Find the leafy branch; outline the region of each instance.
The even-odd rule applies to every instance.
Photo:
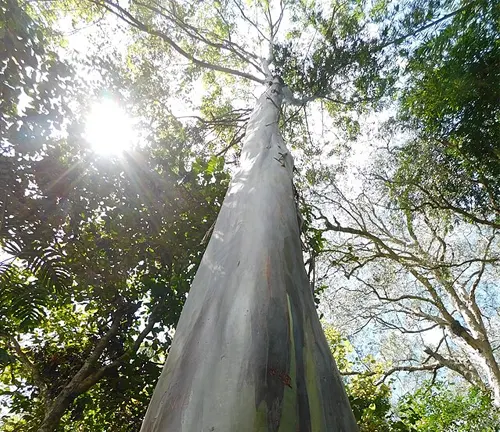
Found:
[[[261,79],[251,74],[234,69],[211,63],[200,59],[184,49],[175,41],[164,32],[154,29],[145,24],[120,5],[109,0],[88,0],[91,2],[104,8],[131,26],[143,32],[159,37],[178,53],[185,58],[197,66],[220,72],[237,76],[259,83],[264,83],[264,79]],[[246,61],[250,63],[250,59]]]

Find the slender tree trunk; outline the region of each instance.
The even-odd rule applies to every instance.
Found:
[[[214,229],[213,234],[192,286],[178,325],[171,349],[142,426],[141,432],[248,432],[252,431],[313,432],[356,431],[357,427],[339,374],[332,357],[317,316],[309,283],[304,268],[292,181],[293,160],[284,143],[278,128],[278,120],[283,96],[280,83],[276,78],[259,100],[248,124],[239,170],[233,178]]]
[[[50,406],[47,412],[41,425],[37,430],[37,432],[53,432],[57,427],[62,417],[73,401],[75,396],[68,394],[59,395]]]
[[[124,308],[119,308],[115,313],[111,326],[103,337],[99,341],[92,352],[78,371],[54,399],[46,402],[47,408],[42,423],[36,432],[53,432],[58,426],[62,417],[73,402],[75,398],[87,391],[92,387],[103,374],[98,372],[104,372],[107,368],[102,368],[96,372],[93,371],[94,366],[101,356],[110,340],[117,334],[121,320],[124,315]]]

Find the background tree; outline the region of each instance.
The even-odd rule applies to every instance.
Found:
[[[490,397],[474,387],[464,389],[459,386],[443,382],[435,382],[433,383],[426,383],[414,393],[404,397],[398,404],[398,413],[401,417],[401,423],[408,427],[408,431],[470,431],[479,430],[487,432],[497,431],[500,426],[500,419],[497,412],[492,410]]]
[[[382,363],[377,363],[373,356],[360,359],[355,352],[354,348],[350,342],[331,326],[325,325],[325,334],[341,374],[345,381],[347,394],[357,422],[361,432],[376,431],[397,431],[390,401],[391,395],[391,388],[385,382],[383,373],[384,369]]]
[[[363,296],[362,317],[382,328],[399,331],[415,339],[415,334],[424,333],[422,352],[407,350],[405,359],[432,371],[437,366],[445,366],[475,385],[491,392],[496,403],[500,401],[497,347],[497,290],[495,282],[498,274],[497,174],[498,162],[493,138],[499,131],[497,119],[498,104],[485,89],[499,79],[489,65],[498,60],[496,6],[492,3],[473,2],[466,4],[446,22],[440,32],[428,34],[420,45],[407,48],[403,53],[407,58],[406,71],[408,75],[400,94],[400,110],[393,126],[411,134],[398,148],[384,129],[388,150],[377,150],[381,162],[362,176],[363,192],[354,196],[330,183],[319,194],[319,202],[331,204],[332,215],[322,216],[326,230],[346,235],[332,237],[331,264],[341,264],[345,276],[351,280],[343,287],[352,292],[350,302]],[[444,331],[440,342],[430,345],[425,339],[436,327]]]
[[[371,355],[361,358],[350,342],[332,327],[326,324],[325,333],[340,371],[344,378],[349,399],[361,431],[409,432],[414,431],[496,431],[500,426],[500,418],[497,410],[493,409],[491,398],[484,392],[459,380],[454,382],[429,380],[421,383],[414,389],[406,388],[398,401],[394,402],[394,395],[392,388],[395,382],[395,375],[400,368],[379,362]]]
[[[2,81],[3,89],[13,88],[10,106],[2,110],[2,157],[5,182],[2,186],[2,248],[7,254],[2,257],[2,289],[0,294],[2,389],[9,410],[14,416],[3,425],[8,430],[53,430],[61,420],[60,428],[71,430],[80,423],[88,430],[103,430],[122,422],[122,430],[136,430],[143,417],[151,385],[158,376],[166,348],[170,343],[169,332],[176,323],[203,248],[202,241],[214,219],[227,183],[220,159],[192,153],[193,140],[199,145],[199,129],[186,130],[165,111],[156,110],[154,118],[141,117],[146,124],[154,120],[157,126],[142,148],[112,160],[97,157],[83,138],[85,108],[90,98],[83,96],[82,91],[99,93],[103,87],[119,96],[125,87],[136,90],[123,101],[136,109],[151,103],[145,99],[150,88],[140,86],[147,81],[136,81],[104,58],[92,58],[88,64],[107,66],[99,72],[105,81],[93,88],[86,82],[79,81],[72,68],[58,60],[55,51],[46,52],[50,44],[44,37],[44,29],[13,3],[9,9],[1,9],[8,27],[4,37],[25,43],[6,53],[7,75],[11,81]],[[19,108],[19,95],[25,88],[28,108]],[[29,63],[34,70],[18,67]]]
[[[319,216],[324,223],[324,231],[332,234],[327,248],[332,274],[344,276],[344,282],[335,288],[336,292],[331,301],[346,308],[344,318],[351,316],[359,329],[371,323],[369,327],[399,332],[418,342],[414,349],[399,353],[398,366],[406,364],[412,367],[419,363],[424,370],[434,371],[443,366],[459,374],[473,385],[490,390],[494,398],[498,391],[498,361],[495,353],[498,342],[496,305],[496,279],[499,271],[498,230],[487,225],[471,224],[456,213],[423,209],[403,209],[392,199],[390,173],[384,172],[382,164],[377,164],[373,174],[366,177],[362,186],[364,190],[351,199],[332,184],[327,187],[328,193],[319,193],[319,197],[325,206],[329,205],[334,216]],[[419,334],[426,336],[432,329],[435,335],[442,333],[440,342],[431,344],[419,338]],[[383,160],[390,165],[390,154]]]
[[[499,5],[497,1],[485,2],[479,1],[465,4],[463,10],[452,18],[442,31],[425,40],[418,48],[406,52],[408,81],[401,91],[399,124],[414,132],[420,139],[406,145],[401,154],[401,169],[399,174],[404,178],[399,190],[413,206],[425,206],[449,209],[471,220],[498,228],[498,183],[500,162],[497,144],[500,132],[498,94],[500,52],[497,42],[500,32],[498,23]],[[411,163],[417,169],[407,170],[406,166]]]

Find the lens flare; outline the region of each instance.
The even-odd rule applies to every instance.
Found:
[[[85,135],[86,140],[90,143],[95,152],[102,154],[114,155],[123,153],[133,145],[137,137],[134,130],[134,126],[132,118],[114,101],[110,99],[105,99],[94,104],[87,118],[86,124]]]

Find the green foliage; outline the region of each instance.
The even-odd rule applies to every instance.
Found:
[[[495,153],[500,131],[498,101],[500,97],[498,92],[500,51],[498,43],[500,32],[498,25],[499,2],[479,2],[457,14],[444,30],[426,42],[410,55],[407,70],[411,81],[403,93],[403,108],[405,113],[418,124],[429,137],[452,141],[450,152],[456,151],[460,154],[469,154],[475,158],[481,159],[483,164],[498,171],[498,157]]]
[[[350,402],[361,432],[474,432],[478,431],[495,432],[500,430],[500,412],[493,407],[490,396],[473,387],[443,381],[433,382],[425,382],[415,391],[404,396],[396,403],[391,402],[392,394],[391,388],[381,380],[386,366],[378,362],[371,356],[361,359],[354,356],[354,348],[347,339],[329,325],[324,330],[339,370],[345,375],[345,383]]]
[[[430,385],[424,385],[414,393],[406,396],[398,403],[397,411],[401,418],[401,423],[408,427],[408,431],[431,432],[440,432],[444,431],[463,432],[481,431],[488,432],[494,432],[500,430],[500,414],[492,406],[491,399],[476,388],[460,389],[455,385],[441,382]]]
[[[57,58],[55,52],[51,50],[43,31],[14,0],[10,0],[0,6],[2,77],[0,88],[0,177],[2,181],[0,228],[0,246],[10,256],[0,263],[0,281],[4,287],[2,305],[10,310],[7,314],[14,320],[18,318],[26,325],[33,318],[44,314],[42,307],[47,303],[49,293],[60,293],[68,285],[68,275],[59,263],[61,252],[46,242],[54,235],[43,225],[46,218],[46,206],[39,200],[35,206],[26,206],[26,200],[37,197],[33,182],[33,168],[40,163],[38,154],[51,142],[50,131],[59,129],[67,112],[65,97],[69,95],[68,81],[72,73],[71,68]],[[19,293],[14,303],[6,306],[5,299],[9,292]],[[14,258],[22,260],[25,267],[18,269]],[[33,311],[28,308],[29,297],[33,297]],[[36,283],[28,278],[30,274],[34,276]],[[21,217],[15,218],[16,213]]]
[[[2,133],[2,159],[6,156],[6,150],[15,147],[23,154],[27,152],[31,154],[42,148],[49,138],[48,125],[57,127],[63,119],[67,109],[62,96],[67,94],[66,86],[72,74],[71,68],[59,60],[47,41],[42,28],[36,24],[15,0],[9,0],[0,5],[0,58],[2,62],[2,80],[0,84],[0,129]],[[22,95],[31,98],[31,103],[20,112],[20,104]],[[2,170],[8,169],[10,160],[2,160]]]
[[[391,395],[391,388],[382,381],[384,367],[371,356],[361,359],[352,360],[354,349],[348,340],[330,326],[326,326],[324,330],[334,358],[341,373],[347,374],[345,384],[350,403],[361,432],[405,431],[407,429],[396,429],[394,417],[390,401]]]
[[[186,128],[172,117],[163,105],[155,103],[160,86],[166,96],[169,92],[146,56],[131,72],[107,57],[84,59],[74,68],[60,61],[46,38],[43,25],[30,17],[13,2],[8,7],[0,6],[2,21],[9,26],[0,36],[23,41],[12,48],[8,43],[2,59],[7,76],[0,84],[5,99],[1,97],[0,188],[1,213],[0,244],[3,252],[0,273],[0,402],[9,415],[1,420],[3,430],[37,430],[50,405],[74,377],[109,333],[115,321],[118,325],[85,377],[91,383],[83,385],[71,396],[57,430],[138,430],[171,340],[169,331],[175,326],[205,245],[202,241],[214,220],[228,184],[223,159],[192,150],[200,144],[200,128]],[[120,157],[97,156],[82,137],[88,104],[104,92],[115,95],[132,112],[141,112],[141,121],[155,128],[148,131],[143,146]],[[98,82],[82,82],[74,72],[90,66],[102,76]],[[20,108],[19,99],[24,91],[29,105]],[[144,327],[150,323],[152,328],[144,334]]]
[[[249,109],[235,109],[235,100],[250,100],[249,91],[232,75],[222,76],[213,70],[203,75],[204,95],[197,125],[180,124],[166,108],[170,94],[188,101],[194,83],[201,75],[200,62],[176,69],[175,78],[168,70],[176,50],[168,37],[188,56],[216,66],[260,70],[260,58],[249,53],[256,47],[237,32],[242,19],[232,2],[131,2],[126,9],[134,18],[123,63],[122,52],[79,59],[77,63],[61,60],[57,55],[65,40],[50,29],[71,10],[71,20],[89,23],[110,13],[95,2],[55,1],[36,5],[7,0],[0,7],[0,248],[7,254],[0,266],[0,397],[10,416],[2,424],[4,430],[36,430],[54,399],[83,366],[102,340],[108,341],[87,375],[93,385],[80,387],[66,408],[57,430],[137,431],[170,344],[170,338],[230,178],[224,167],[224,153],[242,139]],[[355,112],[381,106],[394,87],[399,67],[395,53],[405,57],[407,82],[401,93],[401,120],[420,136],[402,150],[392,192],[407,209],[444,190],[446,200],[432,205],[450,205],[497,224],[499,180],[499,89],[498,2],[474,1],[440,26],[417,35],[418,29],[456,5],[450,1],[417,1],[405,6],[381,0],[370,5],[357,1],[335,2],[323,7],[313,1],[288,2],[291,26],[287,35],[275,39],[273,68],[298,96],[322,97],[335,126],[347,140],[354,140],[362,130]],[[357,373],[346,379],[350,401],[362,431],[444,430],[463,427],[495,427],[474,417],[471,407],[487,415],[490,403],[480,394],[453,395],[440,386],[430,395],[421,389],[399,404],[400,420],[390,406],[391,390],[383,381],[383,366],[370,357],[354,362],[350,343],[330,328],[326,333],[341,371]],[[85,114],[91,101],[105,92],[120,101],[142,124],[144,144],[120,158],[97,157],[82,138]],[[305,152],[305,163],[322,152],[312,145],[307,119],[299,111],[281,117],[287,139]],[[300,202],[304,215],[304,240],[312,261],[325,249],[324,230],[316,227],[311,208]],[[310,186],[327,176],[313,167],[305,175]],[[271,2],[249,2],[252,11],[270,10]],[[81,75],[99,73],[99,82],[82,82]],[[299,40],[302,34],[314,35],[306,47]],[[403,45],[402,35],[416,35]],[[105,339],[116,321],[117,331]],[[146,335],[141,332],[150,323],[154,324]],[[119,2],[106,2],[107,7],[121,6]],[[448,415],[436,418],[444,409]],[[351,253],[348,260],[359,260]]]
[[[37,280],[27,272],[23,272],[13,266],[7,271],[2,274],[2,290],[0,294],[0,314],[2,317],[2,331],[11,331],[13,327],[23,331],[29,331],[46,316],[45,309],[50,300],[51,292],[42,284],[37,283]]]
[[[407,59],[406,74],[408,83],[402,88],[400,120],[417,133],[419,139],[408,144],[401,156],[402,162],[399,174],[409,183],[409,201],[423,202],[418,189],[420,184],[435,197],[441,195],[447,203],[487,219],[494,212],[498,218],[500,159],[498,147],[500,140],[500,46],[498,42],[500,35],[500,4],[496,1],[475,1],[464,7],[448,21],[442,30],[428,38],[417,48],[406,52]],[[407,171],[408,164],[412,166],[413,175]],[[443,199],[436,198],[444,206]]]
[[[299,22],[286,41],[275,45],[276,70],[291,89],[301,95],[320,96],[325,98],[328,111],[335,117],[336,112],[345,110],[344,104],[361,109],[369,103],[378,104],[395,81],[385,54],[377,48],[384,42],[379,39],[380,34],[371,33],[368,29],[373,22],[370,15],[385,15],[385,8],[379,4],[375,4],[373,14],[362,2],[356,1],[334,2],[327,6],[315,3],[300,2],[294,20],[299,21],[299,14],[305,16],[306,23]],[[298,44],[297,36],[306,29],[311,30],[315,36],[306,50]]]

